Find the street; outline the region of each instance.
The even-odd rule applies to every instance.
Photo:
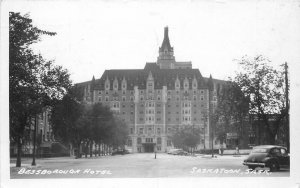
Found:
[[[14,167],[14,164],[11,164],[11,178],[78,178],[146,178],[169,177],[249,177],[288,177],[291,173],[286,169],[282,169],[278,172],[269,172],[258,169],[255,171],[249,171],[247,167],[242,165],[242,162],[245,156],[221,156],[217,155],[217,158],[212,158],[208,155],[204,156],[176,156],[158,152],[156,160],[153,153],[141,153],[137,154],[119,155],[76,159],[68,157],[55,158],[37,159],[37,166],[32,168],[30,159],[24,160],[21,168]]]

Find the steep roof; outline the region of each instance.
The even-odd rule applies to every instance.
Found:
[[[154,63],[146,63],[145,68],[143,69],[122,69],[106,70],[100,79],[96,81],[95,89],[103,90],[105,82],[108,79],[110,82],[110,86],[112,90],[113,80],[117,79],[119,85],[119,89],[121,89],[121,84],[124,77],[127,82],[127,89],[132,90],[134,86],[138,86],[139,89],[145,89],[148,76],[151,70],[155,83],[154,84],[155,89],[160,89],[164,86],[167,86],[168,89],[175,89],[175,81],[177,77],[180,81],[181,88],[183,86],[183,82],[186,77],[189,80],[190,88],[192,87],[192,82],[195,77],[198,84],[198,88],[205,87],[205,82],[199,70],[200,69],[161,69]]]

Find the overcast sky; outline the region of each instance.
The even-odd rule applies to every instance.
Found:
[[[233,59],[239,59],[245,55],[253,56],[257,54],[262,54],[268,57],[276,65],[286,62],[293,63],[300,62],[300,44],[300,5],[299,1],[231,1],[221,0],[219,1],[203,1],[199,2],[189,1],[150,1],[142,3],[135,1],[118,1],[110,2],[106,1],[85,3],[80,1],[66,2],[31,2],[10,4],[10,10],[25,13],[29,13],[35,25],[42,29],[57,32],[57,36],[51,37],[47,36],[35,47],[46,59],[55,59],[56,64],[62,65],[70,71],[72,81],[76,83],[91,80],[93,75],[99,79],[105,69],[142,69],[146,62],[155,62],[158,55],[158,49],[162,42],[164,27],[169,26],[169,36],[171,44],[174,48],[175,57],[177,61],[192,61],[194,68],[198,68],[204,77],[208,77],[210,73],[215,78],[224,79],[233,74],[237,67]]]

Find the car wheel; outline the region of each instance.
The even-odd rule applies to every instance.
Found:
[[[275,162],[271,162],[269,166],[270,170],[270,172],[276,172],[274,171],[279,170],[279,165]]]
[[[249,166],[247,167],[251,170],[255,170],[256,166]]]

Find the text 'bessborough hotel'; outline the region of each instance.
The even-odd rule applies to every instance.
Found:
[[[79,83],[77,85],[84,87],[84,93],[83,102],[90,103],[101,103],[110,107],[110,109],[129,125],[129,137],[126,148],[130,148],[133,152],[153,152],[155,148],[157,152],[165,152],[174,147],[170,138],[171,131],[183,125],[199,127],[203,130],[199,136],[200,142],[197,149],[207,148],[211,147],[210,131],[208,114],[209,104],[209,99],[212,107],[216,104],[217,100],[214,92],[218,86],[222,85],[225,81],[202,77],[199,69],[192,69],[192,62],[176,62],[173,49],[170,44],[167,26],[164,30],[164,38],[161,46],[159,49],[159,55],[156,62],[146,63],[144,69],[105,70],[100,79],[93,79],[87,82]],[[214,89],[209,98],[209,86]]]

